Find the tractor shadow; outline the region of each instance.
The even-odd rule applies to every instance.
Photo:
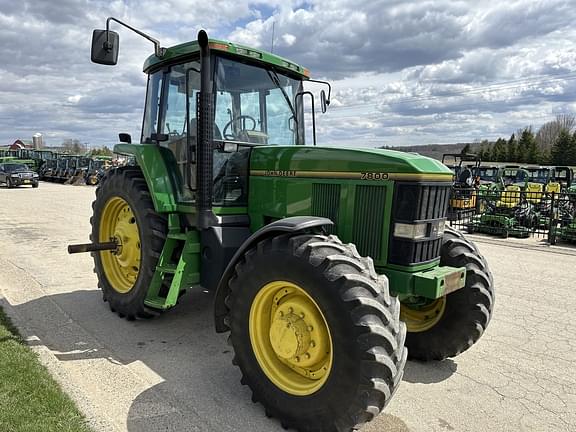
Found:
[[[411,383],[430,384],[442,382],[450,378],[457,370],[458,365],[451,359],[447,359],[442,361],[432,361],[428,362],[412,361],[407,362],[404,374],[403,381]]]
[[[27,343],[44,345],[62,362],[101,358],[118,365],[130,365],[137,362],[157,375],[161,382],[146,389],[133,400],[126,419],[126,427],[129,432],[152,431],[238,431],[267,432],[283,430],[278,421],[266,417],[262,405],[251,403],[251,391],[240,383],[241,374],[237,367],[232,366],[232,349],[226,342],[227,335],[215,334],[212,309],[213,296],[196,288],[184,296],[176,308],[154,319],[127,321],[112,313],[98,290],[79,289],[75,291],[45,296],[13,307],[18,316],[23,319],[28,333],[38,336],[39,340]],[[448,378],[457,369],[454,361],[427,363],[408,362],[403,380],[412,383],[435,383]],[[373,423],[380,430],[407,430],[398,426],[403,420],[385,412]]]

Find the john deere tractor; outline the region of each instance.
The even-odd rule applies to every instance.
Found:
[[[90,244],[69,246],[70,252],[92,252],[100,288],[112,311],[129,320],[149,318],[174,307],[185,289],[197,285],[214,292],[214,316],[216,332],[229,332],[234,352],[233,363],[238,366],[255,399],[264,405],[267,415],[278,418],[283,426],[303,431],[349,431],[374,418],[390,400],[401,380],[407,355],[419,360],[440,360],[461,354],[480,338],[490,319],[494,301],[493,280],[485,260],[472,243],[445,225],[453,173],[439,162],[422,156],[387,150],[323,147],[305,144],[305,132],[316,142],[314,123],[311,131],[305,128],[303,98],[313,104],[315,95],[302,87],[311,81],[327,87],[320,94],[321,112],[330,104],[330,85],[310,79],[310,72],[296,63],[258,49],[210,38],[200,30],[197,40],[165,49],[151,37],[129,27],[155,44],[155,53],[143,64],[148,80],[142,134],[137,144],[125,133],[113,151],[136,158],[136,165],[109,170],[96,190]],[[105,30],[93,31],[92,61],[102,64],[117,64],[119,34],[109,30],[110,17]]]

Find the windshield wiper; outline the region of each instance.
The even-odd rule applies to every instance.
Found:
[[[298,129],[298,122],[295,109],[294,108],[287,93],[281,84],[278,75],[275,70],[271,69],[266,69],[267,72],[271,80],[276,86],[276,87],[280,89],[292,113],[296,127]]]

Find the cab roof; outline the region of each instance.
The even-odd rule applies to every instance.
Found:
[[[279,69],[298,75],[303,79],[307,79],[311,76],[309,70],[289,60],[268,52],[227,41],[214,39],[209,39],[209,46],[211,50],[223,52],[236,56],[245,58],[257,62],[274,66]],[[157,66],[167,63],[171,63],[175,60],[186,57],[199,52],[198,40],[194,40],[167,48],[161,59],[154,54],[148,57],[144,63],[143,70],[146,73]]]

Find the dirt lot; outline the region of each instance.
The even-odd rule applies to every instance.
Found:
[[[210,295],[197,290],[184,297],[178,308],[155,320],[128,322],[110,313],[97,288],[90,255],[67,256],[66,244],[87,241],[94,188],[42,183],[39,189],[0,189],[0,301],[58,379],[75,399],[98,431],[244,431],[265,432],[283,430],[275,420],[265,418],[262,406],[251,403],[249,390],[239,384],[240,372],[231,365],[232,354],[224,336],[214,334]],[[383,415],[362,430],[367,431],[576,431],[576,331],[572,321],[575,309],[576,251],[566,248],[547,248],[530,241],[522,243],[478,240],[479,247],[490,263],[496,282],[497,297],[495,314],[487,332],[478,344],[457,359],[427,364],[408,362],[403,384]]]

